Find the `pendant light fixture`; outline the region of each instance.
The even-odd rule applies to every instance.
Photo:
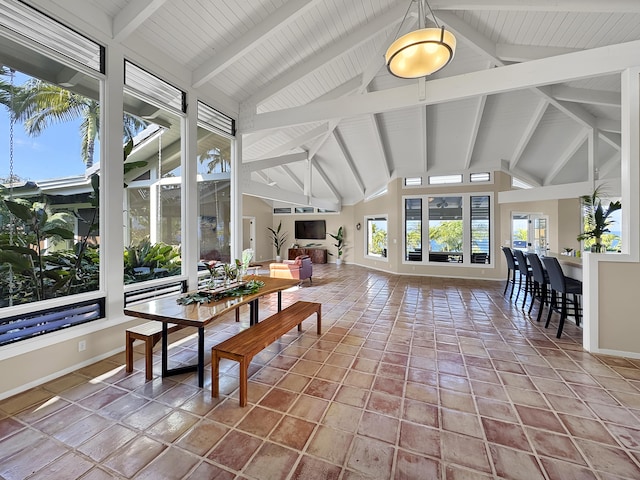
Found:
[[[413,3],[418,3],[418,13],[419,29],[408,33],[395,40],[388,49],[385,56],[385,61],[389,72],[393,75],[400,78],[411,79],[427,76],[438,71],[448,64],[454,57],[456,45],[456,40],[453,34],[445,29],[444,26],[440,27],[430,6],[426,0],[410,0],[410,5],[400,26],[404,24]],[[427,7],[437,28],[426,28]]]

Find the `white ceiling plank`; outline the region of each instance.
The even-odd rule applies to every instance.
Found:
[[[258,114],[254,119],[253,124],[243,131],[248,133],[266,129],[273,129],[288,126],[343,117],[345,113],[351,116],[397,110],[419,105],[435,104],[450,101],[535,87],[587,77],[617,73],[634,66],[638,62],[637,53],[640,48],[640,39],[626,43],[596,48],[558,56],[467,73],[460,75],[432,80],[427,83],[428,97],[419,101],[417,84],[409,85],[315,104]]]
[[[317,172],[338,201],[338,202],[342,202],[342,197],[339,192],[329,178],[322,167],[320,166],[319,162],[314,162],[313,165],[314,168]]]
[[[612,172],[614,168],[620,168],[621,160],[621,156],[620,152],[616,152],[605,162],[598,169],[599,178],[604,178],[608,176]]]
[[[504,62],[521,62],[535,60],[563,54],[572,53],[580,50],[579,49],[559,47],[548,47],[525,45],[514,45],[502,44],[498,43],[495,48],[496,54],[499,59]]]
[[[635,0],[608,0],[605,2],[598,0],[539,0],[533,1],[511,0],[494,0],[490,1],[478,0],[463,0],[459,1],[445,0],[431,0],[429,3],[433,9],[454,10],[502,11],[529,11],[533,12],[540,11],[571,12],[601,12],[640,13],[640,3]]]
[[[587,104],[615,107],[620,108],[621,106],[621,94],[618,92],[603,91],[569,87],[565,85],[554,85],[551,89],[551,94],[558,100]]]
[[[298,64],[282,75],[262,87],[247,101],[251,104],[259,105],[283,89],[330,62],[352,50],[379,33],[382,30],[400,21],[406,10],[406,5],[401,5],[393,8],[384,14],[370,21],[363,27],[315,55],[307,61]]]
[[[619,138],[615,137],[609,132],[602,131],[598,131],[598,133],[601,139],[606,143],[618,151],[620,151],[621,147]]]
[[[327,133],[328,129],[327,124],[322,124],[314,128],[303,134],[298,136],[274,149],[268,152],[267,156],[270,157],[279,156],[297,148]]]
[[[291,23],[319,2],[319,0],[290,0],[264,20],[244,34],[236,41],[231,44],[197,68],[193,71],[193,87],[197,88],[201,86],[256,46],[267,40],[272,35],[285,26]]]
[[[511,203],[530,202],[546,200],[574,199],[584,195],[590,195],[593,191],[593,182],[578,182],[570,184],[542,186],[538,188],[526,189],[503,191],[498,193],[498,203],[501,204]]]
[[[382,139],[380,126],[375,114],[372,114],[367,116],[367,117],[371,123],[371,127],[373,131],[373,137],[372,139],[375,146],[375,150],[379,151],[379,157],[382,162],[382,170],[384,174],[386,181],[390,180],[391,176],[389,164],[389,159]]]
[[[252,172],[284,165],[295,162],[301,161],[305,161],[309,158],[307,152],[303,152],[299,153],[296,153],[263,159],[246,162],[242,162],[241,166],[245,172]]]
[[[610,119],[601,117],[597,119],[596,127],[603,132],[620,133],[622,129],[621,124],[621,120],[617,119]]]
[[[311,194],[310,193],[310,189],[309,192],[306,191],[305,184],[298,179],[298,178],[290,168],[286,165],[281,165],[281,168],[300,190],[307,195]]]
[[[113,19],[112,31],[112,35],[115,40],[121,41],[130,35],[134,31],[144,22],[167,1],[165,0],[131,0],[126,5]]]
[[[337,129],[333,129],[333,135],[345,159],[345,161],[349,168],[361,192],[364,196],[365,191],[365,187],[363,182],[357,170],[354,162],[347,148],[341,135]]]
[[[454,13],[443,11],[436,11],[434,15],[456,36],[457,42],[464,38],[471,48],[479,54],[490,59],[497,64],[502,65],[498,58],[496,50],[496,44],[473,28]]]
[[[584,143],[588,139],[588,134],[586,128],[575,138],[554,164],[551,170],[543,180],[543,185],[549,185],[560,172],[578,150]]]
[[[538,103],[534,112],[530,119],[530,120],[515,150],[509,166],[510,169],[514,169],[520,160],[526,147],[529,143],[539,124],[543,117],[549,103],[545,99],[541,98]]]
[[[465,169],[469,169],[471,165],[472,157],[478,134],[484,110],[486,103],[487,96],[482,96],[478,98],[476,107],[472,129],[470,133],[466,156],[464,163],[465,165]]]

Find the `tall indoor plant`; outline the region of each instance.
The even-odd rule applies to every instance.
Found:
[[[605,208],[602,204],[600,187],[597,187],[591,195],[587,195],[580,197],[584,213],[584,230],[577,238],[578,241],[594,240],[590,251],[597,252],[606,251],[602,242],[602,235],[610,232],[609,226],[615,221],[611,218],[612,213],[621,209],[621,205],[620,201],[612,202]]]
[[[271,232],[272,237],[272,241],[274,246],[276,250],[276,261],[279,262],[281,261],[281,250],[285,242],[286,242],[287,236],[286,232],[281,232],[282,226],[281,220],[278,226],[276,229],[269,227],[266,228]]]
[[[344,233],[343,226],[340,226],[336,234],[328,234],[337,242],[333,245],[337,248],[338,259],[337,257],[336,264],[339,265],[342,263],[342,257],[344,245]]]

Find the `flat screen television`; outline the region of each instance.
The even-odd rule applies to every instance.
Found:
[[[326,239],[326,225],[325,220],[295,220],[295,239]]]

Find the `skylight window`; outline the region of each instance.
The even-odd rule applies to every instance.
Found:
[[[470,173],[470,182],[474,183],[477,182],[489,182],[490,180],[490,173],[488,172],[478,172],[474,173]]]
[[[405,180],[405,186],[421,186],[422,184],[422,177],[406,177]]]

